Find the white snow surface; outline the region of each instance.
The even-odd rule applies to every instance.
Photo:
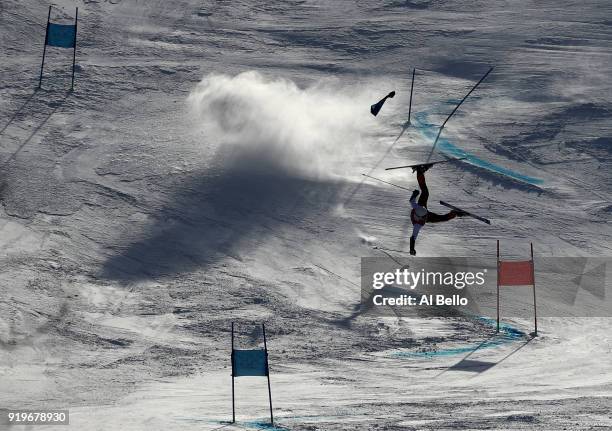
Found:
[[[440,198],[492,219],[491,227],[468,218],[423,228],[417,246],[420,256],[495,256],[495,240],[500,239],[505,257],[528,257],[530,240],[538,257],[611,256],[612,82],[612,4],[608,1],[499,1],[438,0],[334,1],[57,0],[52,21],[69,24],[79,6],[76,90],[70,93],[71,50],[48,47],[42,87],[36,91],[49,3],[31,0],[2,0],[0,14],[0,409],[69,409],[71,425],[49,429],[110,430],[257,429],[326,430],[379,429],[612,429],[612,317],[541,318],[538,338],[521,336],[488,347],[495,328],[477,318],[375,317],[360,310],[360,257],[405,257],[411,230],[409,192],[363,178],[364,172],[413,190],[417,181],[406,169],[385,172],[383,168],[427,160],[433,142],[424,127],[406,126],[412,67],[417,67],[412,117],[438,126],[490,65],[496,68],[447,124],[441,136],[479,161],[445,163],[427,172],[433,209]],[[230,323],[235,321],[238,346],[261,346],[259,323],[266,322],[276,428],[268,426],[266,379],[251,377],[236,379],[237,424],[231,424]],[[394,89],[378,117],[370,116],[369,106]],[[529,333],[531,321],[511,318],[506,323]],[[442,159],[449,148],[441,146],[432,157]]]

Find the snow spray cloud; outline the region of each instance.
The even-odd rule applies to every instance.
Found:
[[[211,74],[203,78],[187,99],[198,121],[211,136],[223,144],[220,149],[233,163],[248,164],[249,168],[314,178],[331,177],[345,174],[361,152],[365,150],[366,135],[376,130],[377,124],[369,112],[370,104],[378,95],[366,85],[350,88],[335,81],[320,82],[302,89],[292,81],[282,78],[269,78],[250,70],[235,76]]]

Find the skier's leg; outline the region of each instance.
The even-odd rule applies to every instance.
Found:
[[[418,202],[419,205],[425,207],[427,206],[427,202],[429,195],[428,188],[426,184],[424,173],[422,171],[418,171],[417,174],[417,179],[421,193]]]
[[[457,215],[455,211],[450,211],[449,213],[442,215],[437,214],[430,211],[428,211],[427,215],[427,219],[426,219],[428,223],[435,223],[447,221],[452,219],[456,217],[456,215]]]

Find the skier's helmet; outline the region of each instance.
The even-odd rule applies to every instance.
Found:
[[[415,209],[415,212],[416,216],[420,218],[424,218],[427,215],[428,211],[425,207],[419,206]]]

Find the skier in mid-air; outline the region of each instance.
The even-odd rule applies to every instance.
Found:
[[[411,196],[410,201],[412,208],[411,215],[411,219],[413,226],[413,231],[410,240],[410,255],[416,255],[415,245],[416,239],[421,228],[427,223],[435,223],[447,221],[459,216],[466,215],[463,212],[452,210],[448,214],[440,215],[432,212],[427,209],[427,204],[429,193],[425,179],[424,172],[428,170],[431,165],[424,164],[413,169],[417,174],[417,179],[420,190],[414,190]],[[420,197],[416,200],[420,192]]]

